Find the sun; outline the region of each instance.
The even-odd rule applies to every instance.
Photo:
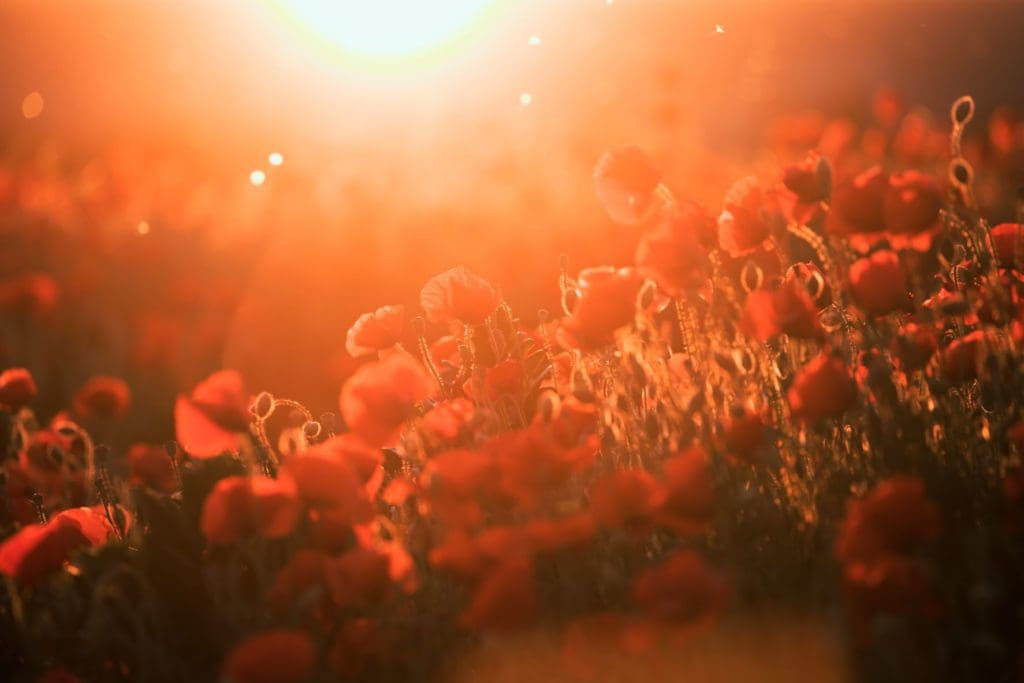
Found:
[[[269,0],[286,21],[314,43],[347,60],[382,66],[393,66],[431,60],[450,51],[473,36],[506,0]]]

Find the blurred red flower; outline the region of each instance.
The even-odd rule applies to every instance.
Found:
[[[632,322],[636,314],[636,299],[642,281],[633,269],[616,269],[612,267],[599,267],[582,270],[578,278],[578,300],[571,317],[563,322],[559,332],[566,333],[558,338],[569,346],[591,349],[599,348],[613,342],[616,331]]]
[[[638,272],[655,280],[664,292],[673,297],[680,297],[705,285],[710,274],[710,264],[700,241],[702,235],[714,230],[714,222],[703,207],[693,202],[684,202],[674,207],[672,211],[662,219],[656,227],[641,238],[635,254],[635,262]]]
[[[119,378],[111,376],[94,376],[85,382],[76,392],[73,398],[73,405],[76,413],[83,418],[110,418],[121,417],[128,411],[131,401],[131,392],[126,382]]]
[[[631,590],[632,600],[646,616],[660,622],[689,625],[707,621],[715,617],[724,607],[728,600],[729,591],[726,582],[706,564],[700,556],[692,551],[684,550],[676,553],[661,563],[645,571],[634,579]]]
[[[599,523],[608,528],[621,528],[644,524],[650,521],[666,499],[666,493],[653,476],[644,471],[626,470],[606,475],[592,484],[589,496],[591,512]]]
[[[10,368],[0,373],[0,407],[12,412],[15,412],[29,403],[36,396],[37,390],[35,382],[29,371],[23,368]]]
[[[803,161],[785,166],[781,173],[781,181],[788,193],[783,195],[783,204],[789,219],[799,224],[806,224],[815,213],[820,210],[824,201],[828,198],[830,189],[829,184],[830,178],[827,164],[822,158],[813,154]]]
[[[133,485],[145,487],[166,493],[172,493],[178,489],[178,482],[173,463],[166,449],[157,445],[139,443],[132,446],[129,450],[127,456],[130,473],[130,481]]]
[[[667,459],[663,465],[663,484],[665,492],[665,499],[656,514],[656,520],[679,534],[689,535],[703,532],[713,520],[715,499],[712,479],[706,452],[701,448],[696,446],[687,449]]]
[[[405,325],[405,311],[402,305],[380,307],[376,311],[361,315],[347,332],[346,341],[346,349],[351,356],[356,357],[392,348],[401,341]]]
[[[791,280],[786,280],[775,291],[757,290],[749,293],[745,301],[740,326],[744,333],[756,340],[764,342],[783,334],[799,339],[822,339],[823,332],[818,321],[817,311],[809,295],[803,287]]]
[[[737,408],[723,423],[722,438],[726,450],[731,457],[749,464],[760,464],[763,460],[763,453],[769,444],[768,429],[759,413],[741,408]]]
[[[288,480],[276,480],[260,476],[232,476],[219,480],[204,502],[200,525],[201,531],[210,543],[219,544],[233,543],[248,535],[258,534],[266,538],[282,538],[290,534],[298,524],[301,507],[293,483]]]
[[[842,360],[823,352],[810,361],[798,373],[788,392],[788,399],[793,415],[806,421],[812,421],[823,418],[838,417],[855,404],[858,395],[856,384]]]
[[[849,290],[854,303],[867,314],[873,316],[881,316],[895,311],[907,309],[910,303],[907,292],[908,287],[905,275],[896,252],[884,250],[873,253],[870,257],[860,259],[851,265],[849,273]]]
[[[657,205],[656,192],[662,180],[661,173],[645,153],[635,145],[606,150],[597,163],[594,174],[595,190],[599,202],[613,221],[626,225],[637,224],[647,219]]]
[[[939,534],[941,522],[938,508],[927,497],[923,483],[917,477],[897,476],[879,483],[863,499],[854,499],[848,502],[847,513],[840,530],[835,549],[837,558],[843,563],[870,562],[888,554],[909,552],[921,543],[935,538]]]
[[[843,236],[855,234],[882,233],[885,229],[885,222],[883,214],[883,199],[889,187],[889,177],[877,166],[865,171],[848,182],[837,186],[833,193],[831,207],[825,225],[825,230],[831,234]]]
[[[989,337],[982,329],[955,340],[941,352],[939,366],[944,378],[955,383],[964,383],[972,381],[980,376],[982,364],[989,347]]]
[[[482,630],[512,630],[530,626],[538,616],[539,604],[534,585],[534,566],[530,557],[514,557],[505,561],[487,573],[478,585],[470,603],[459,618],[463,627]]]
[[[1024,261],[1024,225],[1013,223],[1002,223],[992,228],[990,234],[994,254],[1000,267],[1007,268],[1019,269]]]
[[[247,431],[251,417],[248,409],[249,399],[244,387],[241,375],[234,370],[223,370],[214,373],[197,385],[190,396],[179,395],[175,405],[176,439],[191,456],[201,458],[213,457],[238,448],[240,433]]]
[[[882,210],[884,224],[894,248],[901,248],[905,246],[915,246],[921,249],[927,249],[931,241],[931,235],[925,233],[934,233],[939,226],[939,215],[944,203],[943,194],[938,182],[934,177],[911,170],[890,175],[889,185],[883,197]]]
[[[12,317],[19,318],[29,318],[45,316],[53,310],[56,304],[58,296],[58,286],[56,280],[48,275],[40,273],[28,273],[22,275],[14,276],[0,282],[0,311]]]
[[[327,560],[324,567],[324,574],[328,590],[335,605],[342,609],[354,607],[366,607],[376,603],[384,598],[391,584],[389,556],[373,549],[358,547],[344,553],[340,557]]]
[[[304,631],[279,629],[268,631],[249,637],[236,646],[227,654],[223,666],[223,678],[230,683],[301,683],[309,678],[315,664],[316,652],[313,642]]]
[[[280,469],[280,480],[293,482],[298,497],[307,505],[314,508],[332,510],[335,519],[342,518],[344,524],[364,523],[373,518],[374,510],[354,459],[348,459],[328,449],[313,449],[290,456]]]
[[[433,386],[432,381],[423,368],[409,356],[403,353],[395,353],[381,360],[361,366],[344,384],[340,398],[340,410],[347,426],[370,446],[382,446],[390,444],[397,438],[404,423],[416,414],[416,405],[428,397]]]
[[[894,337],[891,350],[898,366],[905,372],[911,372],[923,369],[934,355],[938,347],[938,340],[934,329],[925,325],[914,323],[907,323],[900,331],[899,335]]]
[[[474,417],[476,409],[474,403],[464,398],[459,397],[438,403],[423,416],[421,424],[423,429],[441,441],[451,441],[455,440],[466,431]]]
[[[501,301],[497,290],[486,280],[464,267],[458,266],[433,277],[421,288],[420,303],[430,321],[437,322],[449,322],[457,320],[470,325],[481,325],[493,313]]]
[[[724,208],[718,220],[719,242],[722,248],[733,256],[743,255],[755,249],[771,235],[773,218],[778,210],[770,193],[762,187],[755,177],[747,177],[735,183],[726,194]]]
[[[90,539],[84,532],[79,521],[72,516],[57,516],[46,524],[37,524],[24,527],[0,543],[0,572],[23,586],[33,586],[63,566],[73,551],[90,545]]]

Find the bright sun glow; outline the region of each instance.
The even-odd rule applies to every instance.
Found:
[[[470,36],[503,0],[273,0],[288,21],[323,45],[352,58],[377,64],[395,64],[433,56]]]

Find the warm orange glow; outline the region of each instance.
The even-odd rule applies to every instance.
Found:
[[[270,0],[272,6],[277,8],[285,20],[313,43],[345,59],[375,66],[392,66],[413,64],[445,53],[472,36],[500,4],[502,0],[442,0],[434,3],[420,0],[275,0]]]

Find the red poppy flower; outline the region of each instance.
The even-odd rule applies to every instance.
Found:
[[[366,484],[379,474],[383,460],[383,454],[380,449],[371,447],[366,444],[354,434],[343,434],[329,439],[308,449],[306,453],[321,454],[345,463],[355,472],[362,483]]]
[[[299,549],[289,559],[287,564],[279,571],[268,594],[267,600],[272,609],[279,614],[285,613],[312,588],[324,584],[324,567],[330,558],[326,553],[319,550]],[[326,617],[324,606],[321,607],[319,616]]]
[[[459,397],[441,402],[437,404],[423,416],[421,424],[424,430],[442,441],[453,441],[463,434],[473,420],[476,409],[475,405],[467,399]]]
[[[616,331],[632,322],[636,314],[636,300],[641,281],[633,269],[617,269],[610,267],[588,268],[579,274],[578,301],[571,317],[563,322],[559,332],[565,333],[561,338],[567,345],[587,349],[595,349],[612,343]]]
[[[768,430],[761,415],[756,412],[740,408],[723,423],[723,439],[724,445],[729,455],[738,460],[751,464],[760,464],[764,459],[763,455],[768,445]]]
[[[784,206],[790,220],[802,224],[806,223],[821,208],[822,204],[828,197],[830,189],[829,182],[830,178],[827,163],[821,158],[813,154],[803,161],[785,166],[781,174],[782,183],[788,193],[783,196]]]
[[[280,471],[280,479],[293,481],[298,497],[309,507],[334,510],[334,518],[343,518],[343,524],[363,523],[372,519],[374,511],[358,469],[352,461],[346,460],[328,450],[311,450],[292,455],[283,464]]]
[[[395,353],[381,360],[361,366],[344,384],[340,398],[340,410],[346,424],[370,446],[383,446],[391,443],[397,438],[404,423],[416,414],[416,405],[428,397],[433,387],[432,381],[424,370],[415,360],[403,353]]]
[[[896,311],[906,309],[909,305],[907,280],[898,257],[895,252],[883,250],[861,259],[852,264],[849,273],[850,294],[855,304],[868,315],[881,316]]]
[[[666,492],[648,472],[633,470],[626,470],[604,476],[593,483],[590,490],[590,508],[596,520],[605,527],[612,528],[628,527],[648,522],[666,499]]]
[[[918,479],[906,476],[899,476],[881,482],[864,498],[851,500],[836,543],[836,556],[842,563],[861,562],[870,562],[888,554],[908,553],[920,544],[936,537],[940,530],[940,517],[938,508],[928,499],[922,482]]]
[[[70,439],[53,431],[45,430],[32,433],[18,454],[18,464],[44,499],[61,500],[67,483],[71,444]]]
[[[506,631],[530,626],[536,619],[540,608],[534,585],[534,569],[532,560],[527,557],[516,557],[507,560],[489,572],[479,584],[470,603],[460,617],[461,626],[472,629]]]
[[[355,357],[366,355],[375,351],[390,349],[400,342],[404,331],[405,319],[404,306],[384,306],[371,313],[364,314],[358,318],[348,331],[346,338],[346,348],[349,354]]]
[[[228,451],[238,450],[239,434],[246,431],[250,422],[250,414],[248,410],[249,399],[244,387],[241,375],[237,371],[224,370],[214,373],[194,388],[190,398],[179,394],[175,406],[176,439],[191,456],[199,458],[214,457]]]
[[[699,447],[692,447],[666,460],[663,465],[663,484],[666,495],[663,503],[656,516],[658,522],[681,534],[694,534],[703,532],[713,519],[714,509],[714,493],[712,480],[705,451]]]
[[[1016,223],[1002,223],[992,228],[990,234],[994,254],[1000,267],[1007,268],[1020,269],[1020,264],[1024,263],[1024,226]]]
[[[314,644],[304,631],[280,629],[263,632],[247,638],[227,654],[223,666],[223,678],[230,683],[301,683],[309,678],[315,664],[316,652]]]
[[[959,383],[966,383],[978,378],[984,358],[988,351],[989,341],[987,334],[980,329],[954,341],[941,352],[939,364],[943,377],[952,382]]]
[[[37,388],[33,378],[29,371],[23,368],[11,368],[0,373],[0,407],[12,412],[16,412],[31,401],[36,396]]]
[[[903,236],[913,236],[928,232],[933,232],[938,226],[940,212],[944,204],[943,194],[938,182],[934,177],[911,170],[891,175],[889,185],[883,197],[883,220],[887,231],[893,239]],[[899,243],[893,246],[899,248]]]
[[[930,578],[917,559],[896,555],[887,555],[868,563],[857,562],[844,567],[843,586],[855,638],[863,644],[870,640],[872,619],[879,614],[911,614],[929,617],[938,617],[942,611],[942,604],[932,587]]]
[[[728,587],[724,580],[709,567],[700,556],[692,551],[685,550],[676,553],[660,564],[641,573],[633,582],[631,592],[633,603],[649,617],[658,621],[680,624],[692,624],[709,620],[718,614],[724,607],[728,599]]]
[[[701,206],[691,201],[678,206],[658,224],[656,228],[642,236],[636,252],[635,261],[638,272],[655,280],[664,292],[673,297],[678,297],[706,285],[710,272],[710,264],[699,240],[703,231],[707,232],[707,225],[714,226],[713,220]]]
[[[64,519],[69,519],[78,524],[81,531],[93,546],[98,546],[120,537],[119,531],[112,524],[103,505],[97,505],[90,507],[75,507],[60,512],[51,519],[51,523]],[[130,529],[131,519],[123,507],[116,506],[117,511],[124,525],[122,531],[126,532]]]
[[[178,484],[172,460],[166,449],[161,446],[140,443],[132,446],[129,450],[127,456],[130,472],[130,481],[132,485],[145,487],[166,493],[172,493],[177,490]]]
[[[837,417],[853,406],[857,399],[857,386],[843,362],[839,359],[826,353],[822,353],[810,361],[805,367],[800,370],[788,392],[788,399],[793,415],[806,421],[812,421],[823,418]]]
[[[0,310],[11,317],[22,318],[42,317],[51,312],[55,306],[58,296],[58,286],[56,281],[48,275],[40,273],[29,273],[8,278],[0,283]]]
[[[449,322],[457,320],[470,325],[480,325],[493,313],[501,301],[497,290],[486,280],[464,267],[458,266],[433,277],[424,285],[420,295],[420,303],[430,321],[437,322]]]
[[[288,480],[276,480],[260,476],[233,476],[219,480],[204,502],[200,526],[203,533],[209,542],[217,544],[233,543],[250,534],[259,534],[266,538],[281,538],[290,534],[298,523],[300,511],[300,505],[293,483]]]
[[[658,204],[656,193],[663,176],[645,153],[636,146],[625,146],[605,151],[597,164],[594,175],[595,189],[598,201],[613,221],[627,225],[640,223],[649,217]]]
[[[456,530],[446,534],[444,541],[431,549],[428,556],[431,566],[452,576],[461,582],[475,582],[493,563],[493,558],[488,556],[475,542],[468,534],[461,530]]]
[[[345,553],[338,558],[328,560],[323,571],[329,592],[335,605],[340,608],[365,607],[380,602],[386,595],[391,585],[390,568],[390,560],[388,556],[373,549],[358,547]]]
[[[73,398],[74,411],[80,416],[86,418],[113,418],[123,416],[128,410],[131,400],[131,392],[126,382],[119,378],[110,376],[95,376],[86,381],[76,392]]]
[[[63,566],[74,550],[90,545],[90,541],[83,531],[79,522],[71,516],[58,517],[43,525],[32,525],[24,527],[0,543],[0,572],[22,585],[33,586]]]
[[[428,461],[423,476],[430,490],[441,496],[465,497],[474,495],[485,482],[492,480],[495,470],[494,459],[487,453],[481,451],[462,449],[445,451]]]
[[[718,218],[719,241],[722,248],[733,256],[743,255],[755,249],[771,235],[773,215],[776,211],[772,198],[754,177],[747,177],[735,183],[726,194],[724,210]]]
[[[537,519],[528,523],[525,530],[531,546],[540,552],[553,552],[567,548],[577,547],[591,540],[596,532],[596,524],[592,515],[586,512],[557,519]]]
[[[528,428],[505,433],[492,438],[483,447],[485,451],[491,454],[498,471],[498,486],[512,499],[525,506],[531,505],[546,492],[565,483],[574,474],[584,469],[591,464],[596,456],[599,444],[597,438],[585,439],[582,443],[563,446],[547,428],[545,424],[537,421]]]
[[[915,323],[909,323],[900,330],[900,334],[893,339],[892,352],[898,366],[905,372],[911,372],[923,369],[937,351],[938,343],[935,330],[931,327]]]
[[[830,234],[844,236],[852,234],[882,233],[886,228],[883,213],[883,199],[889,187],[889,177],[877,166],[862,173],[849,182],[838,186],[833,193],[831,207],[825,225],[825,230]]]
[[[791,281],[784,281],[775,291],[758,290],[750,293],[745,300],[743,314],[740,325],[744,333],[759,341],[767,341],[781,334],[800,339],[819,339],[823,337],[823,332],[818,321],[817,311],[809,295],[802,287]]]

